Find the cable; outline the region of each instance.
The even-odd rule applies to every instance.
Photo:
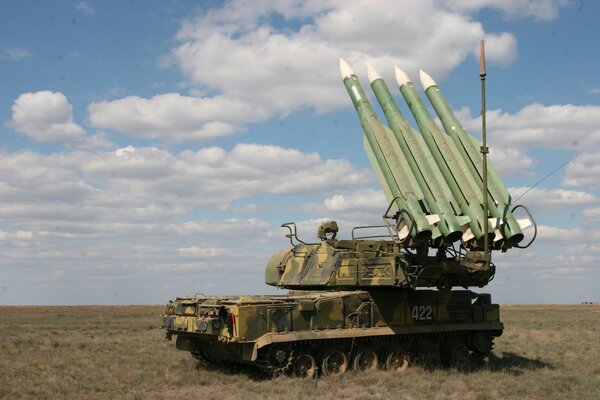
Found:
[[[530,191],[533,189],[549,177],[568,164],[573,161],[584,153],[585,152],[583,152],[578,153],[578,154],[559,166],[546,175],[532,186],[528,189],[515,200],[511,204],[515,204]]]

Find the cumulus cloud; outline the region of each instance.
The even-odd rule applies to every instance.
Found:
[[[600,151],[589,151],[580,155],[568,164],[565,170],[565,174],[562,180],[562,184],[566,186],[596,189],[600,189]]]
[[[500,147],[494,145],[490,150],[489,156],[493,164],[493,166],[502,177],[515,176],[533,176],[532,168],[536,165],[536,161],[518,148],[508,147]]]
[[[489,33],[467,13],[440,6],[435,2],[353,0],[349,1],[294,1],[278,2],[256,1],[250,8],[245,1],[232,1],[184,22],[176,37],[177,45],[160,63],[177,66],[186,77],[190,96],[169,93],[146,99],[134,96],[118,100],[93,103],[88,108],[90,123],[97,128],[116,131],[139,138],[180,142],[225,136],[240,132],[246,124],[288,114],[304,108],[325,112],[350,106],[337,70],[338,57],[343,56],[353,64],[360,75],[364,76],[364,62],[369,61],[378,67],[391,82],[393,67],[396,63],[415,76],[421,66],[441,79],[468,57],[477,53],[479,39],[486,37],[488,60],[504,64],[511,63],[516,57],[516,39],[511,33]],[[274,21],[282,17],[293,23],[282,30]],[[412,40],[397,40],[408,36]]]
[[[163,230],[160,226],[185,217],[199,207],[219,207],[234,201],[267,194],[287,196],[308,194],[312,196],[357,187],[370,180],[369,171],[356,170],[347,160],[322,160],[318,154],[273,146],[250,144],[239,144],[229,151],[216,147],[176,153],[152,147],[138,148],[130,146],[113,151],[94,152],[76,151],[44,155],[30,151],[23,151],[15,153],[0,152],[0,175],[4,178],[0,185],[0,195],[4,200],[0,207],[0,217],[22,230],[32,230],[41,235],[98,235],[139,230],[150,232]]]
[[[359,211],[364,212],[368,210],[383,211],[383,207],[387,206],[387,201],[382,191],[370,189],[361,189],[352,193],[338,194],[327,198],[323,201],[323,205],[327,211],[338,212]]]
[[[525,204],[533,211],[544,211],[560,209],[579,209],[598,203],[598,197],[588,192],[564,190],[562,189],[542,189],[536,188],[529,190],[529,187],[511,187],[509,191],[513,199],[513,203],[517,199],[523,199],[518,201],[519,204]]]
[[[600,106],[592,105],[544,105],[535,103],[525,107],[513,114],[496,109],[488,111],[487,116],[489,137],[493,137],[494,143],[506,147],[517,147],[521,149],[538,148],[549,148],[571,150],[586,149],[600,144]],[[472,116],[469,109],[465,108],[459,111],[460,119],[465,127],[473,131],[479,131],[481,122],[479,116]]]
[[[128,301],[156,301],[156,282],[170,282],[164,289],[166,298],[176,292],[204,290],[223,291],[218,284],[235,268],[237,278],[228,280],[229,287],[239,292],[248,288],[242,281],[251,277],[260,287],[263,266],[270,254],[287,243],[282,230],[259,218],[221,218],[213,213],[224,204],[249,197],[270,195],[283,196],[282,203],[291,203],[284,197],[292,197],[299,203],[305,198],[359,186],[370,180],[366,171],[357,170],[344,160],[324,160],[317,154],[273,146],[241,144],[230,150],[214,147],[176,153],[157,148],[128,146],[112,151],[76,151],[42,154],[27,150],[16,152],[0,150],[0,195],[3,199],[0,208],[2,255],[0,262],[0,280],[28,291],[25,280],[38,289],[40,283],[52,284],[51,300],[45,299],[39,289],[32,298],[31,302],[106,302],[110,297],[100,289],[108,286],[117,290],[132,290],[126,285],[149,285]],[[67,285],[74,280],[99,298],[83,297]],[[183,279],[184,271],[201,272],[202,281]],[[21,296],[4,294],[4,302],[18,301]],[[235,243],[234,250],[224,247],[222,243]],[[254,291],[265,292],[265,288],[257,287]],[[183,273],[172,277],[173,270]]]
[[[109,149],[115,146],[108,138],[105,132],[99,131],[89,136],[84,129],[73,121],[73,107],[68,101],[65,95],[59,92],[40,91],[38,92],[21,94],[15,101],[12,107],[12,119],[7,123],[8,127],[29,137],[38,142],[46,143],[51,142],[61,142],[68,147],[85,150],[100,149]]]
[[[178,142],[188,140],[199,140],[229,135],[238,132],[242,129],[242,124],[264,120],[268,114],[258,106],[250,103],[220,96],[209,98],[200,98],[181,95],[177,93],[168,93],[148,99],[132,96],[117,100],[99,102],[90,104],[88,108],[88,115],[91,124],[98,128],[119,131],[138,138],[149,139],[163,138],[168,141]]]
[[[593,224],[597,225],[600,221],[600,208],[593,208],[589,209],[582,210],[582,214],[584,221],[585,224]]]
[[[12,119],[9,125],[12,129],[24,134],[39,142],[72,141],[81,139],[85,134],[85,130],[77,124],[73,122],[72,110],[72,106],[68,101],[65,95],[59,92],[43,91],[32,93],[25,93],[20,95],[15,101],[12,108]]]
[[[266,105],[275,112],[284,113],[308,106],[323,111],[347,105],[336,66],[338,57],[343,56],[356,65],[362,73],[364,61],[372,61],[391,77],[393,65],[397,64],[412,73],[422,66],[438,76],[444,76],[477,49],[478,41],[486,34],[482,26],[466,15],[447,11],[431,2],[404,2],[392,1],[372,2],[357,0],[340,2],[306,3],[293,1],[273,6],[268,2],[260,2],[254,7],[248,7],[242,2],[232,2],[184,24],[178,35],[181,44],[172,52],[174,60],[191,82],[247,101],[254,100]],[[490,35],[490,61],[502,61],[514,59],[515,41],[511,34]],[[275,14],[282,14],[288,19],[305,19],[310,13],[317,16],[305,22],[295,31],[277,29],[267,22]],[[412,40],[397,40],[408,36]]]

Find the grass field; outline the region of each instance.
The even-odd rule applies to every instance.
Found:
[[[415,366],[402,373],[379,371],[358,374],[350,372],[340,377],[306,381],[284,377],[268,380],[246,370],[209,370],[199,367],[189,354],[176,350],[173,342],[166,342],[159,326],[159,316],[164,308],[156,306],[82,307],[0,307],[0,398],[63,399],[102,399],[106,398],[149,399],[301,399],[305,398],[344,399],[600,399],[600,305],[503,306],[501,314],[505,327],[504,335],[497,339],[493,356],[483,369],[468,373],[451,370],[426,371]]]

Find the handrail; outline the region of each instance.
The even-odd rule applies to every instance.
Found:
[[[524,246],[516,245],[513,247],[524,249],[529,247],[535,240],[537,236],[538,231],[538,227],[536,222],[531,213],[527,207],[523,205],[516,205],[511,211],[513,214],[516,209],[521,208],[525,211],[532,223],[534,227],[534,234],[532,238],[527,245]]]
[[[407,210],[398,206],[398,212],[393,216],[388,215],[392,207],[397,201],[400,197],[398,196],[393,198],[385,212],[382,217],[391,237],[400,244],[404,243],[406,238],[401,240],[398,237],[399,226],[401,221],[406,219],[406,215],[410,221],[410,226],[408,223],[409,228],[408,230],[409,234],[407,237],[411,234],[415,226],[415,219],[413,218],[411,213]],[[388,221],[390,219],[394,219],[397,215],[396,225],[393,233],[391,226]],[[402,216],[402,218],[399,217]]]
[[[297,228],[295,223],[293,222],[288,222],[281,225],[282,228],[286,228],[289,230],[289,234],[284,235],[290,240],[291,245],[295,247],[297,244],[294,243],[294,239],[300,243],[302,244],[306,244],[306,243],[298,238],[297,233]]]

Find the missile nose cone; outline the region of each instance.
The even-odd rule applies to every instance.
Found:
[[[368,79],[369,79],[369,83],[371,83],[376,80],[378,79],[382,79],[382,78],[381,74],[371,65],[372,64],[366,63]]]
[[[420,74],[420,78],[424,91],[425,91],[430,87],[438,84],[432,79],[432,77],[422,70],[419,70]]]
[[[355,75],[354,71],[353,70],[346,60],[342,58],[339,59],[340,65],[340,72],[343,80],[344,79],[351,75]]]
[[[398,87],[400,87],[407,83],[411,82],[411,81],[407,74],[402,70],[399,67],[395,66],[395,76]]]

